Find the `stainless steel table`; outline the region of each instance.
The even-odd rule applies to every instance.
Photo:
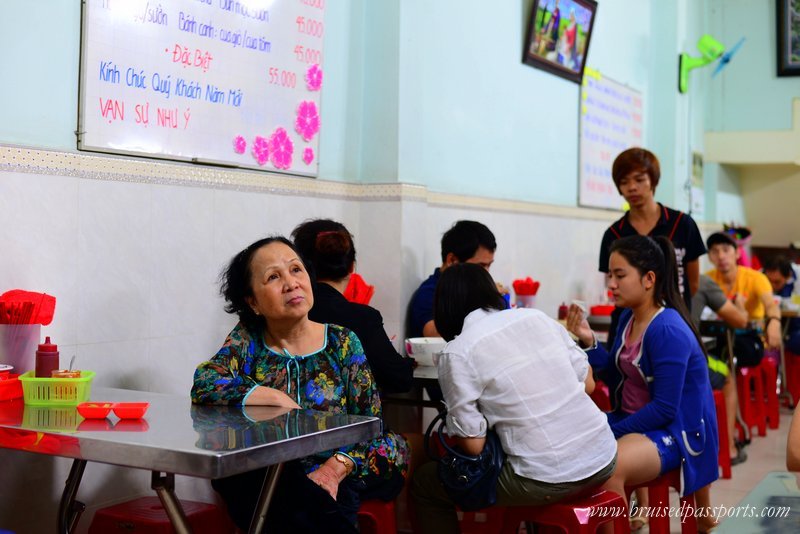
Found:
[[[0,447],[74,459],[59,507],[58,532],[72,532],[85,506],[75,499],[87,461],[98,462],[152,471],[152,487],[157,493],[176,531],[181,534],[191,532],[180,504],[174,493],[174,474],[212,479],[225,477],[267,466],[268,470],[250,529],[253,533],[262,531],[267,511],[283,462],[300,458],[349,444],[371,439],[380,433],[381,421],[372,417],[341,415],[310,410],[292,410],[270,407],[195,406],[184,396],[105,388],[92,388],[91,401],[147,401],[151,406],[142,420],[119,420],[112,412],[106,420],[82,420],[75,407],[38,407],[23,405],[22,400],[0,403]]]
[[[413,385],[412,390],[406,393],[398,394],[386,394],[382,395],[381,400],[384,405],[394,405],[416,407],[441,409],[443,406],[441,401],[437,401],[425,399],[423,391],[426,387],[438,387],[438,372],[436,366],[424,366],[420,365],[413,370]]]
[[[766,533],[772,534],[793,533],[800,531],[800,490],[798,486],[797,473],[781,472],[770,472],[734,507],[719,507],[721,523],[713,532],[723,534],[743,534]]]

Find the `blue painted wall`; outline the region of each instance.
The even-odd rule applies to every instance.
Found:
[[[485,3],[475,0],[460,2],[428,2],[424,0],[403,0],[400,12],[400,112],[399,181],[426,184],[431,190],[575,206],[577,197],[579,85],[523,64],[521,59],[531,2],[498,2],[488,9]],[[586,64],[641,91],[647,103],[649,91],[647,75],[649,2],[605,2],[601,2]],[[642,25],[624,24],[625,32],[619,30],[623,20],[642,20]]]
[[[0,8],[0,142],[50,148],[75,149],[77,144],[74,132],[77,128],[78,79],[80,38],[80,3],[68,0],[47,0],[39,2],[4,2]]]
[[[713,34],[728,46],[732,46],[743,36],[747,40],[723,72],[712,81],[709,92],[706,128],[713,131],[769,130],[783,130],[791,128],[791,100],[800,96],[800,77],[778,77],[776,63],[776,6],[774,1],[758,0],[709,0],[709,26]]]
[[[520,63],[531,1],[486,3],[479,0],[342,0],[328,3],[326,18],[325,69],[320,150],[320,178],[341,181],[418,183],[438,191],[575,206],[577,197],[578,85]],[[800,95],[800,78],[777,78],[774,73],[775,3],[762,0],[715,0],[666,2],[653,0],[601,0],[586,64],[641,92],[645,101],[645,143],[661,157],[663,173],[658,199],[685,210],[689,202],[683,190],[687,177],[690,151],[701,150],[704,129],[767,129],[788,127],[790,97]],[[49,0],[40,2],[4,3],[0,20],[0,103],[0,142],[74,151],[77,119],[80,4],[71,0]],[[725,72],[712,80],[707,72],[694,71],[690,97],[676,95],[677,52],[692,51],[699,35],[708,31],[730,45],[741,35],[744,27],[748,42]],[[707,185],[707,219],[716,220],[717,171],[710,169]],[[727,191],[735,197],[736,173],[723,173]]]

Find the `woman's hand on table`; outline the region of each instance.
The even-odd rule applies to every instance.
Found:
[[[270,421],[291,411],[293,408],[286,406],[278,406],[256,405],[243,406],[243,414],[249,419],[255,422],[266,421]]]
[[[567,330],[576,336],[582,346],[587,347],[592,346],[594,342],[594,336],[582,309],[577,304],[571,304],[568,310],[566,321],[566,326]]]
[[[258,386],[248,398],[245,405],[253,405],[276,406],[296,409],[301,408],[294,400],[285,393],[277,389],[263,386]]]

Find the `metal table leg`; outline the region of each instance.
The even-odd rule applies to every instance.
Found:
[[[74,459],[65,486],[59,506],[57,532],[61,534],[66,534],[73,532],[82,513],[85,509],[85,504],[75,500],[76,495],[78,490],[87,461],[86,460]]]
[[[794,409],[795,402],[791,393],[788,388],[788,384],[786,372],[786,366],[784,340],[788,334],[789,320],[783,320],[780,347],[779,351],[780,355],[780,367],[779,378],[781,382],[779,389],[779,398],[786,398],[789,407]]]
[[[729,327],[726,331],[726,336],[728,355],[728,359],[731,379],[733,380],[733,387],[736,388],[738,398],[737,376],[733,350],[734,342],[732,330]],[[751,439],[751,432],[749,427],[745,422],[741,414],[741,402],[740,398],[737,402],[737,408],[736,419],[743,430],[744,434],[745,442],[749,442]]]
[[[249,534],[261,534],[264,528],[267,513],[270,502],[273,496],[281,472],[283,468],[283,464],[276,464],[268,467],[256,509],[249,530]]]
[[[166,473],[163,477],[161,472],[153,471],[151,478],[151,487],[155,490],[170,521],[175,530],[176,534],[191,534],[192,531],[181,505],[174,492],[174,474]]]

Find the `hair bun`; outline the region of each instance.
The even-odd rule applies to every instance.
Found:
[[[324,256],[343,256],[349,253],[351,249],[351,243],[349,235],[342,231],[327,231],[317,234],[315,247],[318,254]]]

